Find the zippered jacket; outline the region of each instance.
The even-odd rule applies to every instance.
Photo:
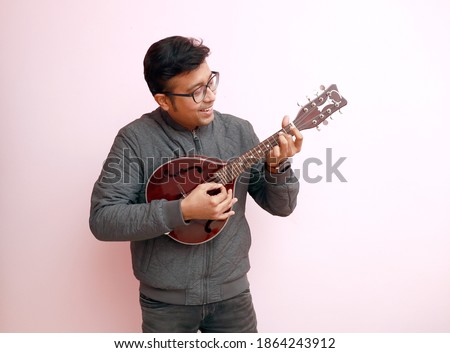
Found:
[[[290,167],[279,174],[270,174],[265,168],[263,162],[258,163],[237,178],[233,194],[239,201],[232,207],[236,214],[231,216],[222,231],[210,241],[197,245],[181,244],[165,234],[178,227],[186,226],[180,207],[180,200],[154,200],[147,203],[145,194],[147,182],[155,169],[174,158],[195,155],[213,157],[226,161],[240,156],[257,145],[259,141],[250,123],[234,116],[214,111],[214,121],[208,125],[189,131],[175,122],[161,107],[152,112],[144,115],[121,129],[115,139],[92,193],[89,223],[92,232],[97,239],[105,241],[130,241],[133,273],[140,282],[140,291],[146,296],[155,300],[173,304],[196,305],[220,301],[230,298],[249,288],[247,273],[250,269],[249,254],[251,235],[245,212],[247,194],[251,195],[258,205],[273,215],[284,216],[291,214],[296,205],[299,183]],[[278,238],[283,235],[272,234]]]

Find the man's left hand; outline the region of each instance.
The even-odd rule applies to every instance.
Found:
[[[270,150],[266,159],[266,165],[271,172],[278,172],[277,167],[288,158],[293,156],[301,151],[302,144],[303,140],[303,136],[297,128],[292,127],[290,131],[293,135],[286,133],[279,133],[279,144]],[[284,116],[282,123],[283,128],[289,125],[289,116]]]

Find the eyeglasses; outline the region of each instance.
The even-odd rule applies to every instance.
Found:
[[[192,97],[193,101],[197,103],[201,103],[204,99],[206,95],[208,87],[214,93],[217,89],[219,82],[219,72],[212,71],[212,75],[208,81],[207,84],[200,87],[196,89],[193,93],[189,94],[183,94],[167,92],[160,92],[163,94],[169,95],[169,96]]]

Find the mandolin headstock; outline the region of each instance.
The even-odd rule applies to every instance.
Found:
[[[296,127],[300,130],[304,130],[316,127],[323,123],[325,126],[328,122],[326,119],[339,110],[347,104],[347,100],[340,94],[336,85],[332,84],[327,89],[323,86],[320,87],[321,93],[316,93],[316,98],[310,100],[306,105],[302,106],[293,122]]]

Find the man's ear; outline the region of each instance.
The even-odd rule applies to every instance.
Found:
[[[169,109],[169,100],[167,96],[163,94],[159,93],[154,95],[154,98],[157,103],[163,110],[168,111]]]

